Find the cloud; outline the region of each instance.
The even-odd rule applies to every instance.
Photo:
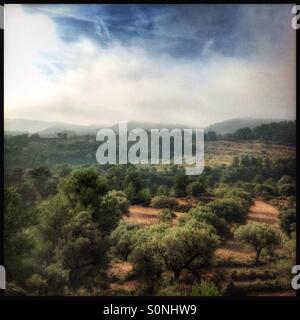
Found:
[[[59,26],[47,14],[40,12],[32,14],[18,5],[6,5],[5,50],[5,117],[10,118],[36,119],[85,124],[109,124],[121,120],[132,120],[158,122],[182,123],[201,127],[217,121],[237,117],[262,117],[295,118],[295,34],[285,24],[287,20],[276,22],[263,33],[260,29],[274,14],[265,10],[258,15],[256,6],[244,11],[239,21],[242,34],[246,34],[248,28],[255,19],[259,27],[252,25],[250,43],[254,44],[255,49],[247,54],[228,55],[216,49],[218,44],[215,37],[203,39],[202,50],[191,58],[179,58],[164,51],[154,53],[142,42],[132,42],[127,46],[113,37],[108,24],[99,18],[98,32],[104,33],[107,37],[112,38],[108,45],[104,45],[92,38],[82,35],[78,37],[77,41],[67,42],[62,39]],[[277,42],[273,43],[272,28],[279,32]],[[166,33],[165,28],[155,26],[155,32]],[[195,31],[190,31],[191,37],[197,37]],[[192,29],[189,24],[187,30]]]

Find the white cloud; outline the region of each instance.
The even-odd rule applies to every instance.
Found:
[[[138,120],[142,121],[180,123],[203,126],[213,122],[236,117],[264,117],[293,118],[295,114],[295,48],[286,47],[289,60],[280,61],[278,55],[270,53],[267,58],[261,53],[246,60],[221,56],[212,51],[213,38],[207,45],[206,51],[209,52],[210,58],[185,61],[165,56],[154,56],[139,47],[125,48],[115,43],[106,48],[101,47],[90,39],[83,38],[76,43],[68,44],[59,39],[55,23],[45,14],[31,14],[26,12],[18,5],[6,5],[5,50],[5,117],[10,118],[39,119],[83,124],[102,123],[111,123],[121,120]],[[42,73],[41,65],[50,69],[52,74]],[[62,62],[67,68],[60,67]]]

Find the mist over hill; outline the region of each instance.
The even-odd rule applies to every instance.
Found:
[[[88,126],[73,124],[53,122],[48,122],[36,120],[12,119],[5,119],[4,124],[5,134],[10,135],[24,134],[25,133],[32,134],[37,133],[42,137],[57,137],[57,133],[66,133],[70,136],[95,135],[100,128],[110,128],[117,132],[118,130],[118,123],[111,126],[99,125],[86,125]],[[225,134],[232,133],[241,128],[247,127],[251,129],[259,125],[283,121],[278,119],[246,118],[235,118],[212,124],[205,128],[206,132],[210,131],[214,131],[218,134]],[[184,129],[185,128],[191,128],[190,126],[182,124],[154,123],[148,122],[128,121],[128,130],[131,130],[135,128],[141,128],[148,131],[154,128],[160,129],[165,128],[170,130],[176,128]]]
[[[33,133],[41,131],[54,125],[56,123],[54,122],[47,122],[38,120],[34,120],[14,119],[5,119],[4,122],[4,129],[6,133],[11,132],[15,133],[19,132],[24,133]]]
[[[219,122],[209,125],[206,129],[206,131],[214,131],[218,134],[225,134],[232,133],[241,128],[248,128],[252,129],[257,126],[263,124],[267,124],[275,122],[285,121],[285,119],[275,119],[253,118],[233,118],[235,119],[231,119]]]

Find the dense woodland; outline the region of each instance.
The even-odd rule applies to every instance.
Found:
[[[206,166],[203,175],[186,177],[183,166],[96,165],[95,152],[98,146],[93,136],[69,137],[62,132],[56,139],[47,139],[34,135],[6,136],[5,141],[5,261],[8,283],[8,294],[29,295],[200,295],[208,296],[229,295],[241,295],[290,289],[290,268],[295,262],[296,198],[296,159],[283,157],[275,160],[264,157],[234,156],[230,165]],[[291,145],[295,145],[295,122],[283,122],[236,130],[233,134],[222,136],[209,132],[205,135],[207,140],[227,139],[240,141],[255,139]],[[249,210],[258,198],[279,208],[278,225],[248,220]],[[216,255],[216,251],[228,243],[233,243],[249,249],[252,254],[251,258],[240,261]],[[158,223],[143,224],[130,220],[132,207],[158,211]],[[108,272],[115,263],[132,267],[122,280]],[[129,291],[121,285],[128,282],[137,284]],[[223,268],[236,269],[228,275]],[[244,286],[236,286],[236,281],[246,282]]]

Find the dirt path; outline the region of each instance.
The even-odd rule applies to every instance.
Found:
[[[159,222],[159,220],[158,216],[161,209],[152,208],[146,207],[144,207],[140,205],[131,205],[129,208],[129,214],[125,216],[124,217],[124,218],[127,222],[136,223],[144,225],[148,225],[155,224]]]
[[[110,289],[115,292],[121,291],[130,292],[134,291],[138,288],[139,284],[140,284],[138,280],[125,280],[133,269],[133,265],[131,262],[125,261],[120,261],[122,260],[118,261],[111,262],[106,271],[106,273],[109,279],[111,279],[110,284]]]
[[[261,222],[274,225],[278,223],[278,218],[279,210],[275,207],[264,201],[260,200],[255,200],[254,204],[251,206],[249,211],[248,218],[248,222],[254,221],[257,222]]]
[[[125,261],[120,261],[122,260],[114,262],[113,263],[112,261],[108,267],[107,272],[106,271],[108,277],[112,278],[125,279],[128,275],[133,269],[133,265],[131,262]]]
[[[159,214],[162,209],[161,209],[146,207],[139,205],[131,205],[129,208],[129,214],[124,216],[124,220],[128,222],[135,223],[143,225],[150,225],[159,223]],[[178,218],[184,215],[186,213],[178,212],[174,212],[176,216],[176,218],[172,221],[175,226],[178,222]]]
[[[254,251],[250,248],[242,246],[232,241],[228,241],[223,247],[217,249],[215,253],[216,257],[222,258],[224,259],[228,259],[228,258],[243,262],[248,261],[252,259],[253,260],[255,255]]]

